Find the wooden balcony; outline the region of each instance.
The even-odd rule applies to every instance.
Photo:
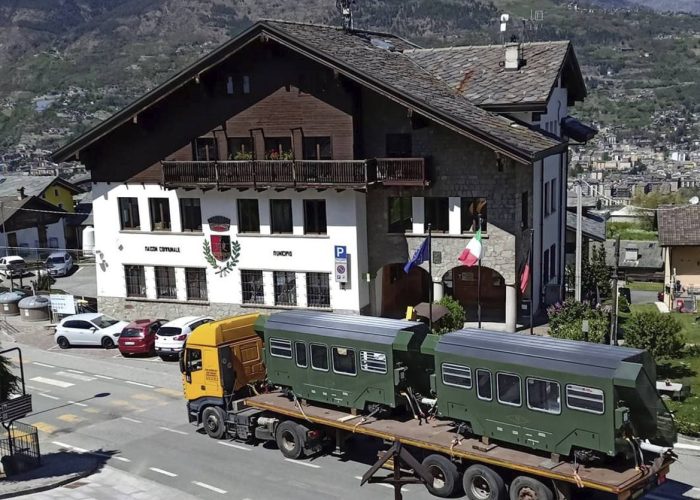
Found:
[[[310,161],[284,160],[212,161],[161,161],[162,173],[162,184],[168,188],[200,188],[204,189],[251,188],[261,189],[270,188],[313,188],[366,189],[371,185],[377,184],[411,186],[423,186],[428,184],[425,166],[425,159],[421,158],[404,158],[400,159],[378,159],[341,161],[333,160]]]

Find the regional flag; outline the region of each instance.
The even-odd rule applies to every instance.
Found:
[[[529,251],[521,273],[520,280],[520,289],[522,294],[525,294],[529,283],[531,271],[530,266],[530,253]]]
[[[411,259],[407,262],[404,268],[405,273],[409,273],[412,268],[419,265],[430,258],[429,252],[430,244],[430,237],[427,237],[421,244],[415,252]]]
[[[458,259],[462,264],[469,267],[473,266],[479,262],[482,254],[481,229],[479,228],[476,233],[459,256]]]

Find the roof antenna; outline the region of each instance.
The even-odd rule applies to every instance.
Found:
[[[356,4],[356,0],[336,0],[336,7],[340,12],[343,18],[343,26],[345,30],[352,31],[353,29],[353,24],[352,7]]]

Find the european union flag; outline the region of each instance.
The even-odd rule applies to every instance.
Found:
[[[422,243],[415,252],[411,259],[407,262],[404,268],[405,273],[408,273],[414,267],[419,265],[425,261],[430,259],[429,251],[430,245],[430,237],[427,237]]]

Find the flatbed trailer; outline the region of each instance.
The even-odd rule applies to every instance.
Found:
[[[325,432],[339,442],[351,435],[363,435],[387,442],[399,442],[404,446],[423,454],[437,454],[466,465],[481,464],[490,468],[502,477],[506,485],[519,476],[534,478],[548,485],[559,499],[590,498],[595,491],[606,493],[621,500],[639,497],[664,482],[673,459],[669,457],[659,457],[650,465],[638,467],[631,466],[605,467],[586,466],[574,463],[568,459],[500,445],[496,443],[474,438],[463,437],[455,432],[455,428],[450,422],[435,419],[427,421],[415,419],[401,420],[390,418],[369,418],[329,408],[289,399],[285,393],[271,392],[244,399],[245,407],[262,411],[266,418],[278,420],[277,426],[286,421],[290,421]],[[522,497],[537,499],[537,495]]]

